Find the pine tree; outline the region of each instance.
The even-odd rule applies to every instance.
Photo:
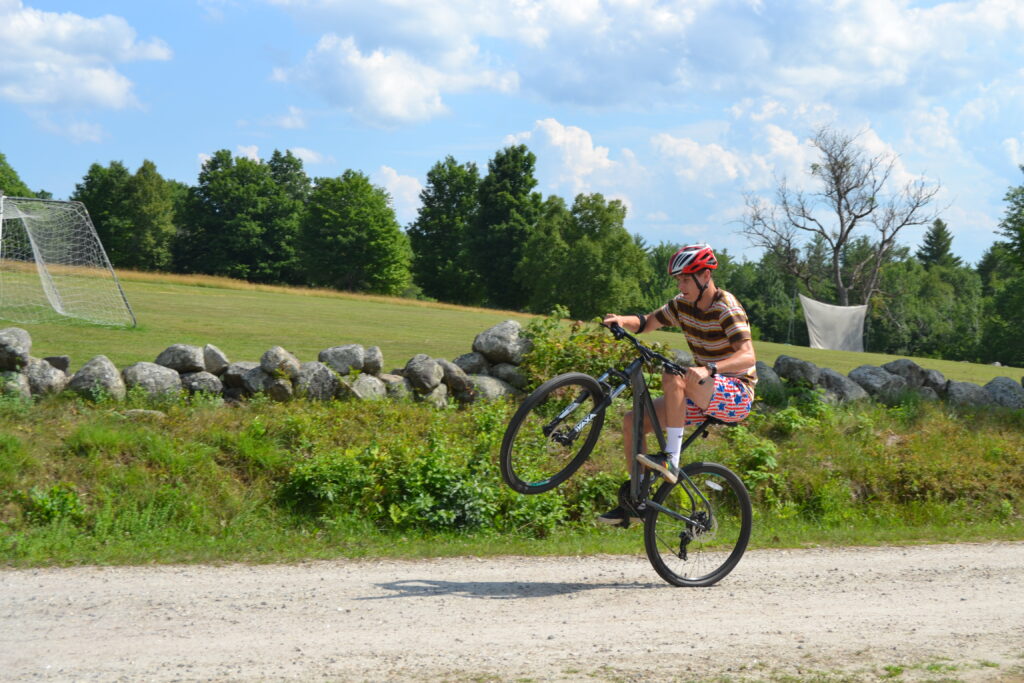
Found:
[[[8,196],[25,197],[33,197],[35,195],[22,180],[16,171],[9,164],[4,154],[0,153],[0,192]]]
[[[962,267],[962,260],[951,252],[952,235],[945,222],[940,219],[935,219],[925,234],[923,243],[916,253],[917,259],[927,268],[933,266]]]

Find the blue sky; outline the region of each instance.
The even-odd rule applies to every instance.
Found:
[[[122,161],[132,170],[150,158],[164,176],[194,184],[204,156],[222,148],[267,159],[274,149],[290,149],[303,159],[310,176],[331,176],[356,168],[390,191],[401,223],[413,220],[427,170],[447,154],[482,167],[503,146],[524,141],[537,156],[538,190],[570,199],[578,192],[599,192],[627,203],[627,228],[653,243],[702,240],[756,258],[739,229],[744,192],[770,196],[779,176],[800,187],[814,158],[806,139],[822,123],[855,133],[869,151],[898,153],[897,180],[922,177],[942,185],[939,204],[954,235],[953,250],[973,263],[994,240],[1007,188],[1024,181],[1018,166],[1024,159],[1024,1],[982,0],[943,3],[866,0],[775,2],[756,0],[150,0],[0,0],[0,150],[29,186],[67,198],[92,162]],[[905,232],[902,243],[917,247],[923,228]]]

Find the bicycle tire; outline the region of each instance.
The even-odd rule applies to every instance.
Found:
[[[704,587],[713,585],[730,573],[740,560],[748,545],[752,527],[752,508],[749,493],[738,476],[723,465],[707,462],[696,462],[686,465],[682,470],[689,478],[681,476],[677,484],[663,483],[653,497],[654,502],[694,520],[697,524],[679,520],[652,507],[646,511],[644,538],[647,555],[653,567],[666,582],[679,587]]]
[[[544,383],[528,396],[511,419],[504,435],[500,451],[500,467],[503,480],[515,491],[525,494],[539,494],[555,488],[575,473],[592,451],[603,425],[604,411],[598,411],[591,421],[583,425],[577,437],[566,443],[556,440],[567,438],[572,428],[579,425],[597,406],[604,399],[604,390],[594,377],[581,373],[565,373]],[[581,402],[558,422],[553,421],[579,398]]]

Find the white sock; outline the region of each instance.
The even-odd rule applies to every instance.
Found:
[[[669,455],[673,466],[678,467],[680,458],[681,445],[683,439],[684,427],[674,428],[669,426],[666,430],[666,451]]]

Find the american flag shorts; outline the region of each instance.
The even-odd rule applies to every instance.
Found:
[[[715,388],[706,411],[703,411],[687,397],[686,402],[686,425],[700,424],[709,416],[727,422],[739,422],[746,418],[750,411],[752,403],[752,394],[738,378],[715,375]]]

